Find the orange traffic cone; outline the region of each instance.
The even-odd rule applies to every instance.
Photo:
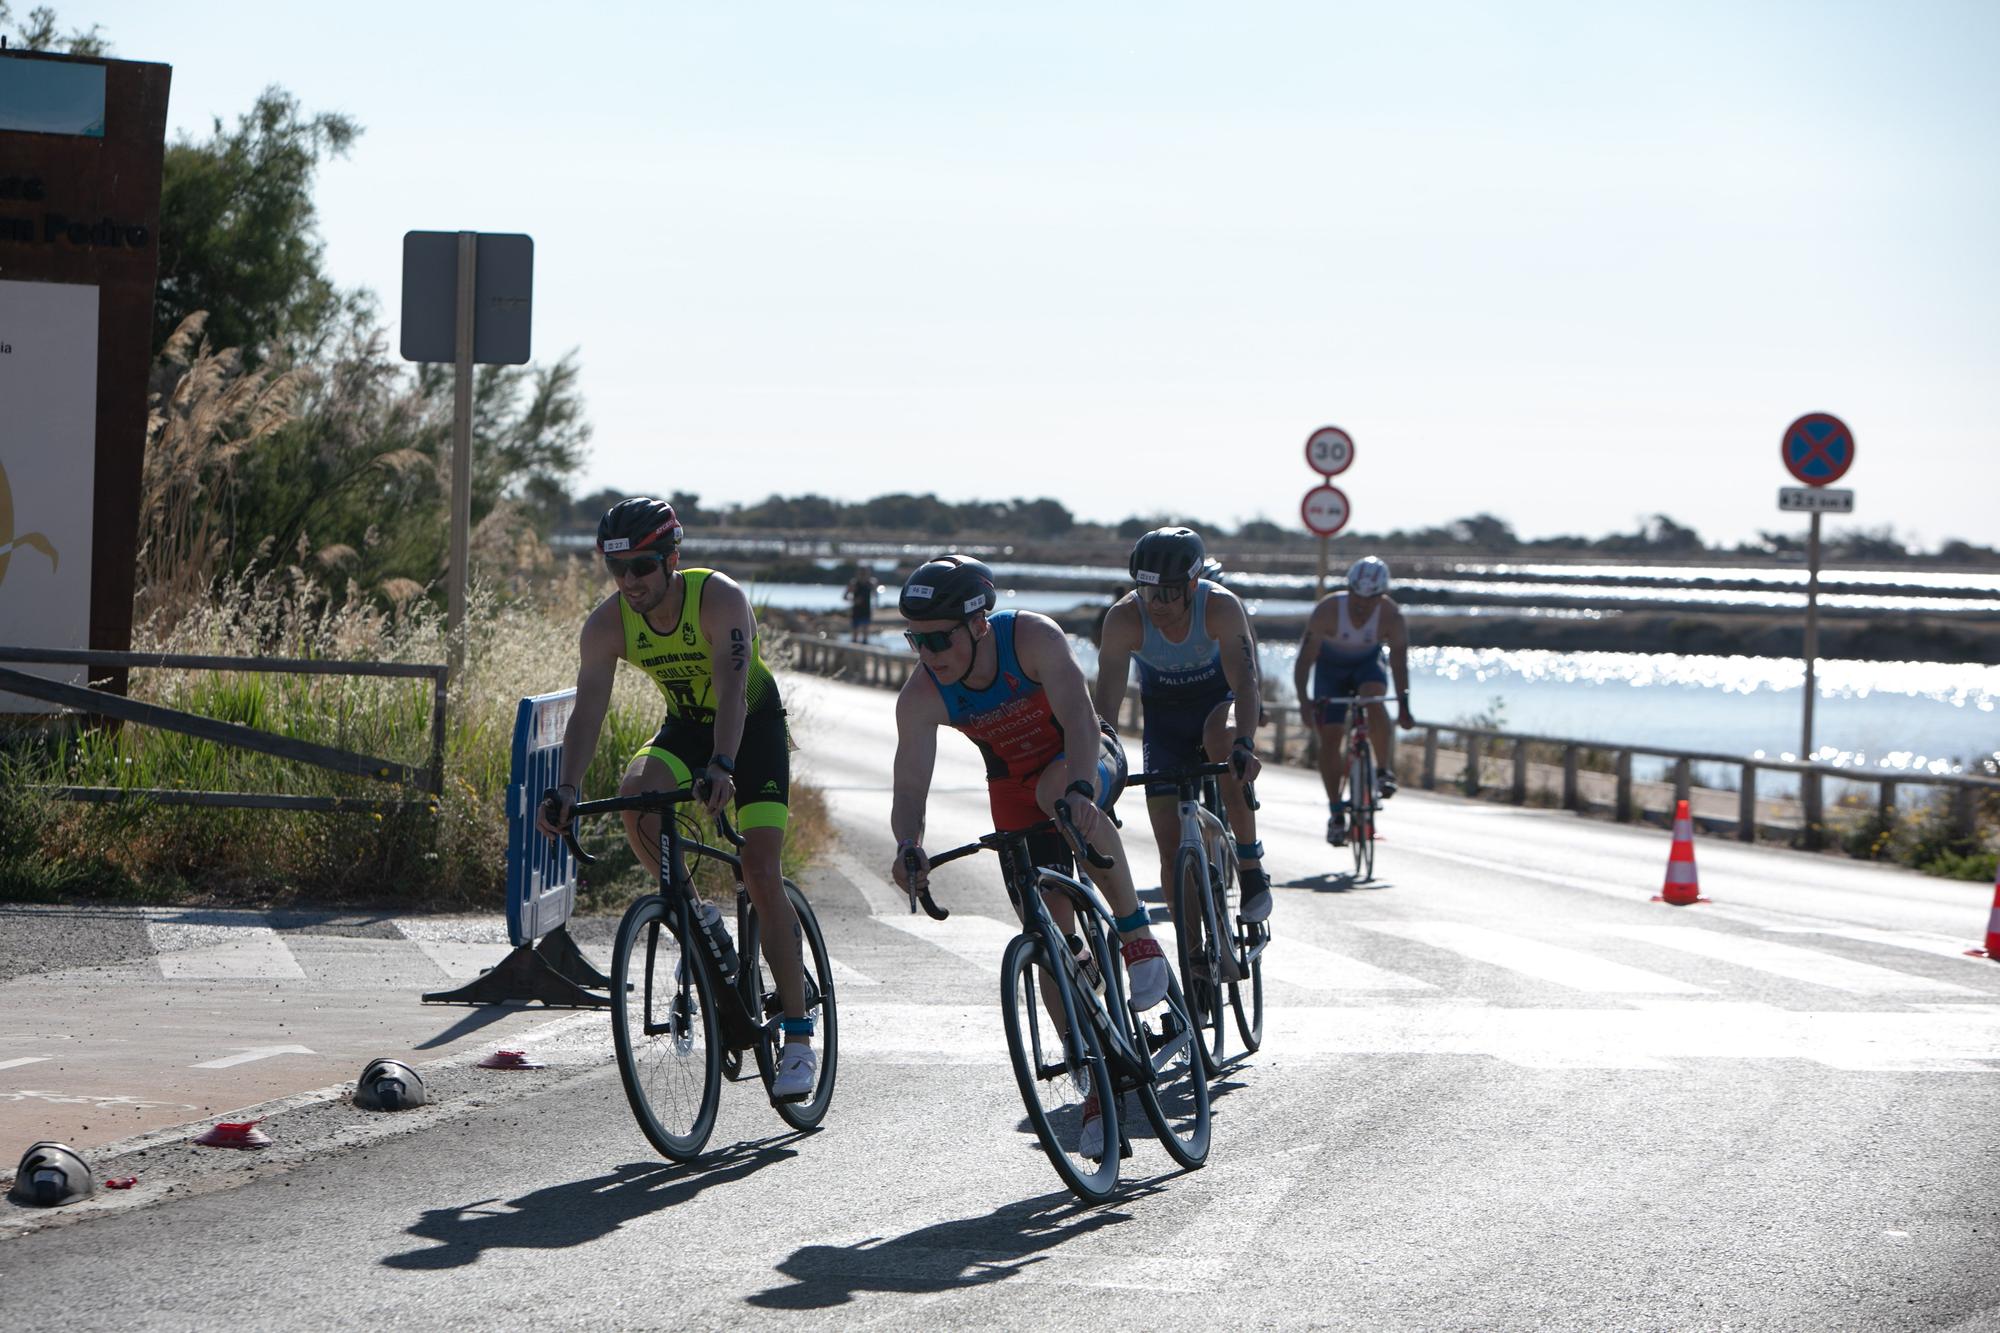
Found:
[[[1978,957],[1982,956],[2000,962],[2000,865],[1997,865],[1994,897],[1985,938],[1985,946],[1982,950],[1977,948],[1965,951],[1968,956]]]
[[[1662,893],[1651,900],[1677,906],[1684,906],[1706,901],[1699,896],[1698,877],[1693,848],[1693,825],[1688,800],[1680,800],[1677,804],[1672,848],[1666,870]]]

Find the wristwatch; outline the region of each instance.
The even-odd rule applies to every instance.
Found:
[[[708,763],[707,767],[717,768],[733,778],[735,774],[733,760],[725,755],[718,754],[711,757]]]

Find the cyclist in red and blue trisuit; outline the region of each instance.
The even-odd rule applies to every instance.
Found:
[[[1350,566],[1347,589],[1322,598],[1309,617],[1295,664],[1295,683],[1305,724],[1318,732],[1318,763],[1329,802],[1328,841],[1338,846],[1346,840],[1346,808],[1341,799],[1346,766],[1347,705],[1325,702],[1340,697],[1385,696],[1389,678],[1381,660],[1386,647],[1396,686],[1399,727],[1415,725],[1409,706],[1408,637],[1402,612],[1388,594],[1390,569],[1380,558],[1366,555]],[[1386,800],[1398,789],[1390,763],[1390,732],[1385,707],[1365,704],[1370,741],[1375,751],[1378,794]],[[1310,695],[1307,689],[1308,672],[1314,677]]]
[[[1142,705],[1144,769],[1149,773],[1234,760],[1234,771],[1220,783],[1240,863],[1240,917],[1253,923],[1268,919],[1272,905],[1269,877],[1260,864],[1263,850],[1243,788],[1261,769],[1253,747],[1261,710],[1261,689],[1254,636],[1240,598],[1202,574],[1206,561],[1205,543],[1192,529],[1171,526],[1143,534],[1131,552],[1129,570],[1139,587],[1112,607],[1103,628],[1095,702],[1100,715],[1116,717],[1125,693],[1130,661],[1138,664]],[[1146,804],[1161,856],[1162,886],[1170,886],[1181,835],[1175,789],[1172,783],[1148,783]]]
[[[1163,1001],[1169,979],[1163,951],[1151,932],[1149,914],[1139,902],[1116,826],[1106,815],[1127,775],[1125,757],[1115,735],[1095,714],[1081,669],[1062,631],[1051,619],[1034,613],[992,611],[997,600],[990,571],[979,561],[955,554],[938,557],[914,571],[898,602],[923,669],[912,673],[898,697],[891,826],[899,847],[891,873],[907,893],[927,882],[929,863],[922,845],[939,728],[957,729],[975,741],[985,759],[992,816],[999,831],[1025,829],[1053,815],[1057,801],[1066,804],[1079,833],[1114,862],[1111,868],[1092,872],[1115,916],[1129,975],[1132,1006],[1143,1011]],[[1059,834],[1038,835],[1032,849],[1038,863],[1066,862],[1068,852]],[[1074,911],[1067,898],[1053,894],[1047,901],[1060,926],[1070,929]],[[905,853],[915,852],[916,882],[911,884]]]

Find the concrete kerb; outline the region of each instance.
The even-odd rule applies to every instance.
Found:
[[[300,1166],[324,1154],[431,1127],[444,1118],[512,1096],[526,1095],[610,1067],[609,1022],[604,1012],[575,1013],[505,1039],[507,1047],[531,1046],[548,1068],[521,1072],[478,1070],[473,1067],[490,1052],[488,1043],[412,1066],[424,1077],[431,1096],[426,1106],[398,1112],[364,1111],[352,1105],[353,1079],[100,1145],[84,1154],[97,1178],[134,1174],[140,1181],[130,1192],[100,1192],[91,1199],[54,1209],[33,1209],[0,1200],[0,1241],[100,1216],[225,1189]],[[232,1152],[195,1146],[191,1141],[217,1121],[261,1120],[276,1143],[257,1152]],[[0,1175],[0,1194],[12,1183],[13,1166]],[[593,1025],[603,1029],[596,1040],[584,1035]]]

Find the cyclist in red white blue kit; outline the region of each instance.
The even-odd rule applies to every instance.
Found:
[[[922,845],[939,728],[959,729],[977,744],[985,759],[991,810],[997,830],[1020,830],[1042,822],[1063,801],[1080,834],[1115,864],[1092,875],[1114,913],[1129,974],[1132,1007],[1143,1011],[1162,1002],[1168,985],[1167,964],[1135,889],[1117,828],[1107,814],[1127,776],[1126,760],[1116,736],[1095,713],[1083,674],[1062,631],[1053,621],[1036,613],[993,610],[997,597],[988,566],[962,555],[947,553],[917,568],[903,588],[898,604],[923,669],[912,673],[897,700],[898,744],[894,762],[891,826],[899,847],[891,873],[907,893],[927,882],[929,863]],[[1067,863],[1067,847],[1059,832],[1037,834],[1031,849],[1038,864]],[[1055,894],[1047,899],[1060,927],[1070,929],[1074,909],[1067,899]],[[915,851],[915,885],[904,863],[907,851]]]
[[[1116,717],[1124,695],[1131,660],[1138,663],[1142,706],[1144,767],[1147,772],[1188,768],[1207,762],[1233,761],[1234,771],[1221,780],[1222,795],[1237,842],[1242,894],[1239,915],[1252,923],[1268,919],[1272,906],[1269,877],[1260,864],[1263,850],[1243,788],[1261,769],[1253,747],[1261,709],[1256,645],[1242,601],[1218,583],[1201,576],[1207,557],[1202,537],[1187,527],[1166,527],[1143,534],[1130,552],[1129,571],[1139,586],[1111,609],[1103,627],[1095,701],[1100,715]],[[1147,805],[1161,857],[1162,886],[1170,885],[1180,836],[1175,787],[1171,783],[1147,784]]]

